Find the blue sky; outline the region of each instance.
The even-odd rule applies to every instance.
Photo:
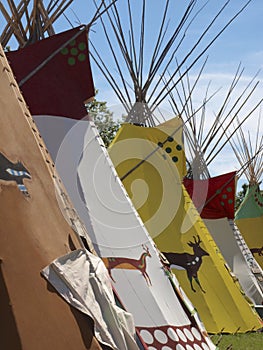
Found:
[[[263,0],[252,0],[248,6],[212,46],[207,53],[209,58],[193,99],[197,107],[202,100],[208,83],[211,82],[210,93],[220,88],[220,92],[213,98],[213,102],[209,108],[208,113],[215,113],[220,105],[233,78],[239,63],[245,68],[236,91],[236,97],[248,83],[258,70],[262,69],[263,63],[263,46],[262,42],[263,32]],[[203,31],[209,20],[225,2],[225,0],[210,0],[207,5],[190,27],[184,45],[178,55],[183,57],[184,53],[192,46],[199,34]],[[147,0],[146,5],[147,17],[145,43],[145,62],[150,55],[160,24],[160,13],[163,7],[164,0]],[[71,23],[75,26],[81,23],[89,23],[95,11],[93,1],[74,0],[71,6],[67,9],[66,14]],[[108,106],[114,111],[118,110],[119,102],[112,90],[105,80],[95,64],[91,61],[95,85],[99,92],[98,99],[107,101]],[[226,149],[211,165],[212,176],[220,173],[239,169],[239,165],[230,149]],[[111,68],[110,54],[107,52],[105,38],[101,33],[99,20],[92,28],[89,37],[101,53],[105,62]],[[232,0],[210,32],[211,36],[235,13],[245,4],[246,0]],[[182,2],[173,0],[168,15],[170,19],[168,31],[174,27],[183,11],[186,1]],[[55,30],[59,32],[70,28],[70,24],[64,16],[55,25]],[[252,98],[254,105],[262,96],[262,71],[258,76],[260,84]],[[118,0],[119,5],[123,7],[121,14],[124,27],[127,20],[126,1]],[[255,119],[250,118],[249,122],[245,124],[245,128],[250,130],[253,135],[256,125]],[[133,10],[135,25],[140,13],[140,6],[136,5]],[[190,78],[194,79],[203,60],[190,72]],[[4,20],[0,14],[0,28],[2,31]],[[172,116],[168,110],[168,104],[161,106],[167,111],[167,115]],[[112,65],[112,71],[116,78],[118,74]],[[200,0],[196,2],[201,5],[205,3],[205,0]],[[204,43],[209,42],[209,36],[206,36]],[[132,3],[142,3],[133,0]],[[11,48],[15,48],[14,43]],[[256,112],[256,117],[260,114]]]

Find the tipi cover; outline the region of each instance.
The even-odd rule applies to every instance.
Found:
[[[235,218],[235,222],[239,229],[247,244],[262,269],[263,267],[263,197],[258,184],[254,184],[249,186],[246,194],[244,199],[236,213]]]
[[[193,202],[205,224],[220,250],[229,267],[234,274],[233,277],[237,279],[245,293],[255,305],[261,305],[263,301],[263,290],[254,272],[256,263],[251,255],[247,256],[247,252],[244,249],[244,243],[239,245],[239,241],[236,237],[236,232],[233,228],[235,193],[235,182],[236,174],[233,172],[201,180],[184,179],[184,184]],[[259,271],[260,267],[256,272],[258,277]],[[263,274],[260,276],[263,278]]]
[[[229,267],[234,274],[234,278],[236,277],[242,288],[247,297],[256,305],[262,305],[263,299],[263,291],[248,263],[241,251],[232,229],[227,218],[222,218],[220,219],[204,219],[204,222],[216,243],[223,255]]]
[[[173,136],[174,146],[168,147],[169,137],[175,129],[171,129],[164,139],[162,133],[158,134],[158,128],[148,128],[127,124],[123,124],[110,148],[110,155],[119,175],[125,186],[148,231],[153,238],[159,250],[164,253],[172,266],[176,264],[179,269],[173,270],[186,293],[196,307],[208,331],[212,333],[225,332],[244,332],[254,329],[259,329],[262,325],[260,319],[245,298],[239,287],[235,282],[230,272],[226,267],[224,259],[210,234],[200,217],[182,183],[181,171],[174,165],[184,159],[180,132]],[[173,156],[180,161],[174,162]],[[157,151],[155,145],[160,145]],[[164,147],[160,146],[165,143]]]
[[[172,347],[180,344],[182,350],[186,345],[191,346],[195,345],[205,349],[214,347],[210,341],[192,305],[185,295],[175,278],[172,285],[160,260],[158,252],[131,203],[129,198],[117,175],[93,122],[86,120],[73,127],[65,137],[57,154],[56,164],[64,180],[66,186],[77,210],[81,215],[82,220],[89,229],[89,233],[97,253],[101,256],[107,267],[112,279],[113,286],[127,310],[133,314],[136,327],[147,346],[162,350],[162,346]],[[76,138],[77,133],[81,128],[86,130],[84,140]],[[72,147],[74,157],[68,157]],[[76,140],[73,148],[72,141]]]
[[[181,345],[181,349],[196,345],[206,348],[205,333],[201,334],[197,327],[196,320],[189,315],[194,313],[193,307],[187,311],[182,299],[189,303],[176,280],[177,297],[160,261],[159,254],[128,197],[126,192],[117,175],[103,144],[92,121],[85,135],[84,151],[78,169],[79,180],[88,212],[91,225],[93,229],[91,236],[96,249],[108,268],[113,280],[113,284],[127,309],[131,311],[134,317],[136,326],[147,345],[160,350],[164,346],[172,348],[176,345]],[[198,339],[198,334],[202,335],[202,339]],[[86,222],[88,217],[82,219]]]
[[[122,310],[116,306],[107,284],[103,285],[105,273],[102,269],[93,269],[99,263],[96,257],[84,249],[78,234],[72,230],[65,217],[75,220],[64,212],[66,203],[55,190],[56,186],[63,192],[64,198],[67,197],[62,185],[54,170],[54,165],[34,123],[16,82],[1,46],[0,49],[0,106],[1,110],[0,125],[0,238],[0,296],[1,306],[0,349],[87,349],[100,350],[105,343],[109,348],[117,350],[123,345],[127,350],[126,339],[135,345],[131,349],[137,349],[135,342],[131,337],[132,327],[131,316],[127,313],[122,317]],[[53,287],[47,270],[48,266],[58,266],[57,259],[63,264],[65,260],[68,267],[80,261],[78,255],[84,257],[86,278],[78,281],[82,289],[88,291],[91,298],[73,299],[80,302],[76,306],[68,296],[76,296],[78,289],[67,281],[67,287],[57,268],[55,279],[63,290],[60,296]],[[112,317],[103,314],[102,304],[112,310]],[[111,332],[113,328],[111,322],[115,319],[115,333]],[[97,292],[99,283],[101,292],[100,297]],[[72,210],[69,203],[67,201],[67,210]],[[66,298],[65,291],[70,291]],[[122,337],[122,341],[116,343]],[[125,316],[127,321],[123,322]]]
[[[224,174],[217,176],[211,177],[207,179],[194,179],[184,178],[183,183],[193,202],[195,206],[200,214],[201,218],[206,219],[218,219],[223,218],[234,219],[235,192],[236,182],[236,172],[232,172],[230,173]]]

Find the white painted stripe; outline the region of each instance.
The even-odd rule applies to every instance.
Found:
[[[20,191],[25,192],[27,192],[27,188],[22,184],[18,184],[18,188],[19,186]]]
[[[6,171],[7,172],[12,175],[15,176],[27,176],[31,178],[30,174],[25,171],[18,171],[13,169],[7,168]]]

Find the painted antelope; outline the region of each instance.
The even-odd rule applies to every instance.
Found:
[[[140,271],[145,279],[148,285],[151,285],[151,281],[149,276],[146,271],[146,259],[147,257],[151,257],[151,255],[147,246],[142,245],[144,252],[143,252],[138,260],[130,258],[122,257],[110,257],[102,258],[103,261],[108,270],[110,276],[113,281],[115,282],[115,281],[112,276],[111,271],[113,269],[135,269]]]
[[[256,253],[260,256],[263,256],[263,246],[260,248],[251,248],[250,250],[253,255],[254,257]]]
[[[23,182],[25,178],[30,179],[31,179],[31,176],[29,172],[24,166],[21,162],[14,163],[10,161],[0,152],[0,180],[9,181],[15,181],[17,185],[21,192],[22,192],[26,195],[29,195],[27,189],[24,184]]]
[[[197,274],[200,267],[202,263],[202,257],[210,255],[202,248],[200,246],[201,241],[199,236],[193,236],[194,242],[191,241],[187,243],[193,250],[194,254],[184,253],[163,252],[161,253],[165,256],[169,263],[169,267],[180,267],[186,270],[188,278],[190,282],[191,288],[195,293],[197,291],[193,287],[193,278],[199,286],[201,290],[205,293],[201,285]]]

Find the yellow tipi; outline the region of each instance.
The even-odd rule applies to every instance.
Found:
[[[261,328],[262,324],[257,314],[245,298],[239,286],[235,281],[227,267],[223,258],[192,202],[181,181],[184,173],[184,153],[182,147],[182,129],[180,125],[181,119],[174,119],[172,129],[162,125],[161,127],[150,128],[127,124],[123,124],[110,148],[110,155],[123,182],[148,231],[153,238],[159,250],[170,260],[171,266],[175,265],[179,269],[173,270],[186,293],[196,307],[208,331],[212,333],[225,332],[243,332]]]

